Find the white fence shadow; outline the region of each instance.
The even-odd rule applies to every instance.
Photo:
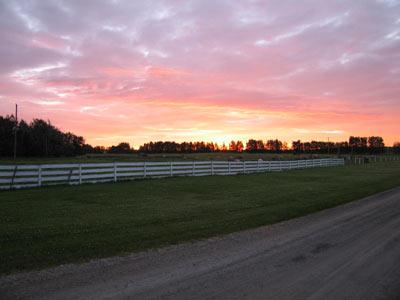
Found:
[[[182,176],[232,175],[250,173],[322,167],[337,166],[344,165],[344,159],[328,158],[324,159],[273,161],[200,161],[186,162],[182,161],[160,162],[126,162],[104,163],[64,164],[22,165],[0,165],[0,189],[16,189],[42,186],[47,185],[72,184],[107,182],[113,182],[143,178]]]

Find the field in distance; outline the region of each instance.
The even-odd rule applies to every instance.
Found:
[[[231,152],[215,152],[213,153],[184,153],[148,154],[144,155],[136,154],[89,154],[80,156],[68,157],[38,157],[18,158],[14,161],[12,158],[4,157],[0,157],[0,165],[11,164],[45,164],[68,163],[102,163],[118,161],[118,162],[155,161],[188,161],[211,160],[221,160],[225,161],[230,160],[256,160],[260,159],[267,160],[290,160],[303,159],[318,158],[337,157],[336,154],[329,155],[325,154],[304,154],[282,153],[251,153],[243,152],[239,153]],[[386,157],[397,157],[399,156],[388,155]],[[340,157],[350,157],[350,155],[343,155]],[[379,155],[379,157],[385,157],[384,155]]]
[[[15,161],[11,158],[0,158],[0,164],[40,164],[63,163],[97,163],[120,161],[118,162],[135,161],[176,161],[221,160],[233,160],[237,159],[242,160],[256,160],[260,159],[267,160],[288,160],[308,158],[315,158],[328,157],[328,155],[310,154],[274,153],[251,153],[243,152],[239,153],[231,152],[215,152],[213,153],[173,153],[147,154],[143,155],[137,154],[89,154],[80,156],[68,157],[38,157],[18,158]]]
[[[65,263],[85,261],[89,259],[123,254],[185,241],[198,239],[266,225],[311,213],[370,195],[400,185],[400,161],[349,166],[230,176],[181,177],[161,179],[141,180],[117,183],[74,186],[58,186],[26,190],[0,192],[0,274],[31,269],[38,269]]]

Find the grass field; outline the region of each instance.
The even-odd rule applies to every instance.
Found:
[[[260,226],[300,216],[334,206],[400,185],[400,162],[390,162],[354,166],[300,170],[277,173],[264,173],[248,175],[228,176],[187,177],[133,181],[114,184],[101,184],[77,186],[63,186],[26,190],[0,192],[0,273],[9,273],[23,270],[38,269],[63,263],[84,261],[93,258],[112,256],[175,243],[203,238]]]
[[[145,156],[142,156],[138,154],[93,154],[71,157],[39,157],[17,158],[16,162],[12,158],[0,157],[0,164],[27,164],[60,163],[93,163],[112,162],[117,161],[121,162],[132,161],[173,161],[214,160],[231,160],[235,159],[256,160],[260,159],[269,160],[286,160],[308,158],[313,158],[328,157],[327,155],[311,154],[302,154],[282,153],[278,154],[272,153],[248,153],[244,152],[240,153],[220,152],[214,153],[197,153],[175,154],[149,154]]]
[[[173,154],[169,153],[165,154],[148,154],[144,156],[137,154],[89,154],[80,156],[68,157],[27,157],[17,158],[14,162],[13,158],[5,157],[0,157],[0,165],[11,164],[42,164],[65,163],[101,163],[118,161],[116,162],[155,161],[188,161],[211,160],[233,160],[237,159],[242,160],[256,160],[260,159],[267,160],[291,160],[316,158],[337,157],[336,154],[329,155],[323,154],[307,154],[279,153],[250,153],[244,152],[240,153],[222,152],[216,152],[214,153],[197,153]],[[399,159],[399,155],[378,155],[377,159],[392,159],[394,158]],[[363,157],[368,155],[357,155],[353,157]],[[340,157],[350,157],[350,155],[343,155]]]

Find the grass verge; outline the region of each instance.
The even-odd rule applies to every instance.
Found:
[[[239,153],[223,152],[216,152],[214,153],[185,153],[148,154],[144,156],[137,154],[89,154],[80,156],[66,157],[20,157],[15,160],[6,157],[0,158],[0,165],[9,164],[45,164],[68,163],[89,163],[122,162],[149,161],[182,161],[215,160],[231,160],[235,159],[248,160],[256,160],[260,159],[267,160],[289,160],[311,158],[326,158],[330,155],[314,154],[272,153],[251,153],[243,152]],[[336,155],[331,156],[336,157]]]
[[[238,176],[186,177],[133,181],[114,184],[101,184],[77,186],[62,186],[0,193],[0,273],[4,274],[23,270],[37,269],[69,262],[80,262],[90,259],[122,254],[160,246],[222,234],[269,224],[311,213],[370,195],[400,185],[400,162],[392,162],[355,166],[301,170],[276,173],[264,173]]]

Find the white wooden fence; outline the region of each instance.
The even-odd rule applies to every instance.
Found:
[[[224,175],[230,175],[260,172],[277,171],[318,167],[323,167],[344,165],[344,159],[327,158],[326,159],[276,161],[199,161],[187,162],[183,161],[165,162],[126,162],[104,163],[64,164],[22,165],[0,165],[0,189],[14,189],[36,187],[46,185],[92,183],[125,180],[150,177],[189,176]]]

